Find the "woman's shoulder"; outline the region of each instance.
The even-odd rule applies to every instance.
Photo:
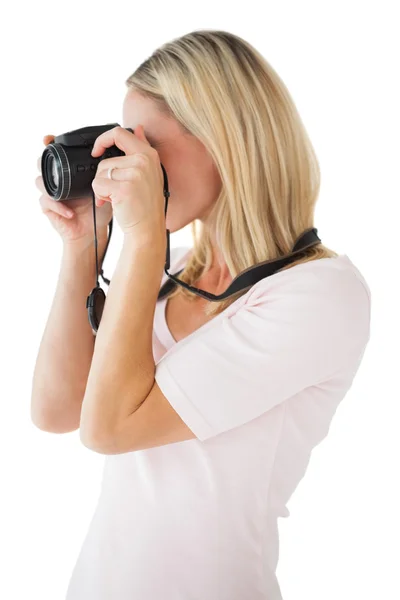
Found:
[[[319,259],[298,264],[257,282],[250,291],[247,299],[247,303],[277,302],[284,307],[288,302],[294,306],[298,303],[306,302],[317,307],[323,304],[337,309],[342,304],[347,311],[352,307],[356,309],[363,305],[369,312],[371,301],[371,294],[369,286],[365,278],[356,266],[346,254],[340,254],[336,257]]]
[[[241,309],[259,319],[259,329],[262,334],[264,320],[266,330],[272,325],[280,336],[280,325],[284,329],[289,327],[295,331],[297,336],[310,336],[322,345],[328,340],[334,343],[351,345],[357,356],[360,348],[364,347],[370,336],[371,302],[369,286],[361,273],[347,255],[339,255],[335,257],[319,259],[298,264],[293,267],[277,273],[258,282],[254,285]]]

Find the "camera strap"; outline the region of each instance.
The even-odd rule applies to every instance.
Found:
[[[310,228],[301,234],[297,239],[290,253],[279,258],[265,261],[249,267],[236,276],[226,290],[219,296],[187,284],[176,277],[184,270],[182,269],[174,274],[169,273],[170,263],[170,230],[166,229],[167,242],[166,259],[164,270],[169,279],[164,283],[159,292],[157,300],[161,299],[172,291],[176,285],[180,285],[193,293],[211,301],[218,301],[223,300],[241,291],[248,290],[259,281],[274,274],[284,267],[298,260],[301,252],[321,242],[316,228]],[[99,271],[97,247],[96,212],[95,207],[95,195],[92,190],[93,208],[95,253],[96,257],[96,286],[87,298],[86,304],[89,319],[94,335],[97,333],[105,303],[106,296],[99,283],[99,275],[103,280],[105,284],[110,285],[110,280],[104,277],[103,268]],[[169,196],[170,197],[167,174],[164,167],[160,162],[164,177],[165,219],[167,212]],[[113,224],[112,217],[109,223],[109,235],[101,263],[103,265],[111,237]]]

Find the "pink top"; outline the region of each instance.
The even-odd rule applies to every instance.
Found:
[[[165,323],[165,299],[157,303],[154,321],[153,348],[156,365],[155,379],[169,402],[197,437],[195,439],[120,455],[106,455],[100,499],[74,569],[65,600],[282,600],[276,573],[279,551],[277,518],[290,516],[286,505],[304,474],[313,448],[326,437],[333,415],[352,384],[370,336],[371,293],[364,278],[346,255],[300,264],[262,280],[220,314],[177,343]],[[175,248],[171,250],[171,274],[181,269],[191,248]]]

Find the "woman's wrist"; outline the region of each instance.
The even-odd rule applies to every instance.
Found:
[[[95,248],[95,239],[94,234],[80,237],[82,238],[70,240],[63,240],[63,247],[64,251],[71,252],[81,252],[91,248]],[[107,243],[108,239],[108,230],[97,230],[97,243],[98,251],[105,247]]]

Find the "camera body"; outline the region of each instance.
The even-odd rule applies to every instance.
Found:
[[[58,201],[64,201],[92,196],[92,182],[96,174],[98,165],[101,160],[107,158],[126,155],[115,145],[107,149],[101,157],[92,157],[91,153],[95,140],[105,131],[120,126],[117,122],[105,125],[84,127],[57,136],[52,143],[48,144],[43,152],[41,160],[41,168],[44,185],[49,196]],[[133,133],[132,128],[126,128],[129,132]]]

